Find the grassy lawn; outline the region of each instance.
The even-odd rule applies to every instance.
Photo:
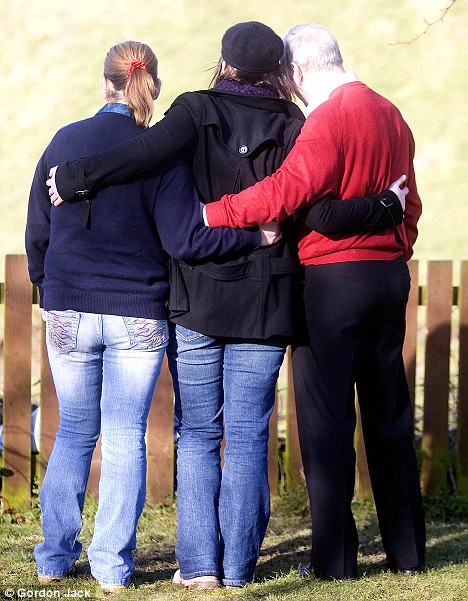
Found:
[[[137,569],[132,585],[126,590],[113,596],[120,599],[139,600],[162,600],[195,599],[205,595],[212,600],[235,596],[238,600],[273,599],[296,600],[316,599],[321,601],[390,600],[466,601],[468,597],[468,521],[434,519],[441,513],[430,506],[428,510],[428,571],[421,576],[407,577],[390,573],[386,569],[374,509],[371,503],[356,503],[354,508],[360,535],[359,580],[343,582],[323,582],[312,579],[300,579],[296,573],[297,564],[307,560],[309,545],[309,518],[302,491],[297,495],[275,500],[272,517],[257,571],[257,582],[239,591],[224,590],[191,592],[173,587],[170,580],[176,567],[174,548],[176,529],[174,506],[147,508],[139,523],[138,547],[135,557]],[[0,516],[0,593],[6,599],[12,588],[15,598],[86,598],[97,599],[105,597],[90,575],[84,553],[78,565],[78,574],[57,585],[40,585],[36,583],[33,546],[42,539],[38,510],[34,509],[8,524],[9,516]],[[81,538],[85,549],[90,541],[95,504],[87,501]]]

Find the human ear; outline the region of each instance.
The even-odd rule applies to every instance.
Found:
[[[115,88],[112,82],[103,75],[101,78],[101,86],[103,94],[104,99],[107,103],[112,98],[115,93]]]
[[[304,79],[302,70],[300,66],[293,62],[292,61],[291,66],[293,80],[297,87],[302,87],[303,79]]]

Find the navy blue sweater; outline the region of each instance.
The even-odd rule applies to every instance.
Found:
[[[40,289],[40,306],[47,310],[61,310],[72,309],[78,311],[160,319],[167,317],[168,275],[168,258],[166,252],[176,258],[193,263],[217,257],[235,257],[238,252],[251,250],[260,243],[260,233],[226,228],[211,229],[204,226],[199,201],[191,175],[182,159],[172,161],[146,178],[102,189],[88,203],[68,202],[56,207],[51,204],[45,182],[51,167],[104,149],[143,133],[132,117],[126,115],[124,105],[108,105],[105,112],[100,112],[93,117],[67,126],[58,131],[43,154],[37,166],[30,193],[26,232],[26,247],[31,281]]]

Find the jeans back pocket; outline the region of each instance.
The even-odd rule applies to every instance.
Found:
[[[48,311],[46,317],[47,336],[50,343],[60,351],[68,351],[76,349],[78,328],[80,319],[80,313],[70,310],[64,311]]]
[[[161,319],[156,319],[129,317],[123,317],[124,322],[127,329],[132,347],[139,350],[148,350],[160,348],[167,346],[168,342],[168,327],[167,320]]]

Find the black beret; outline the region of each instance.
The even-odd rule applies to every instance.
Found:
[[[268,73],[277,69],[284,50],[283,41],[271,28],[259,22],[251,21],[236,24],[228,29],[223,36],[221,53],[224,60],[227,64],[237,69],[252,73]]]

